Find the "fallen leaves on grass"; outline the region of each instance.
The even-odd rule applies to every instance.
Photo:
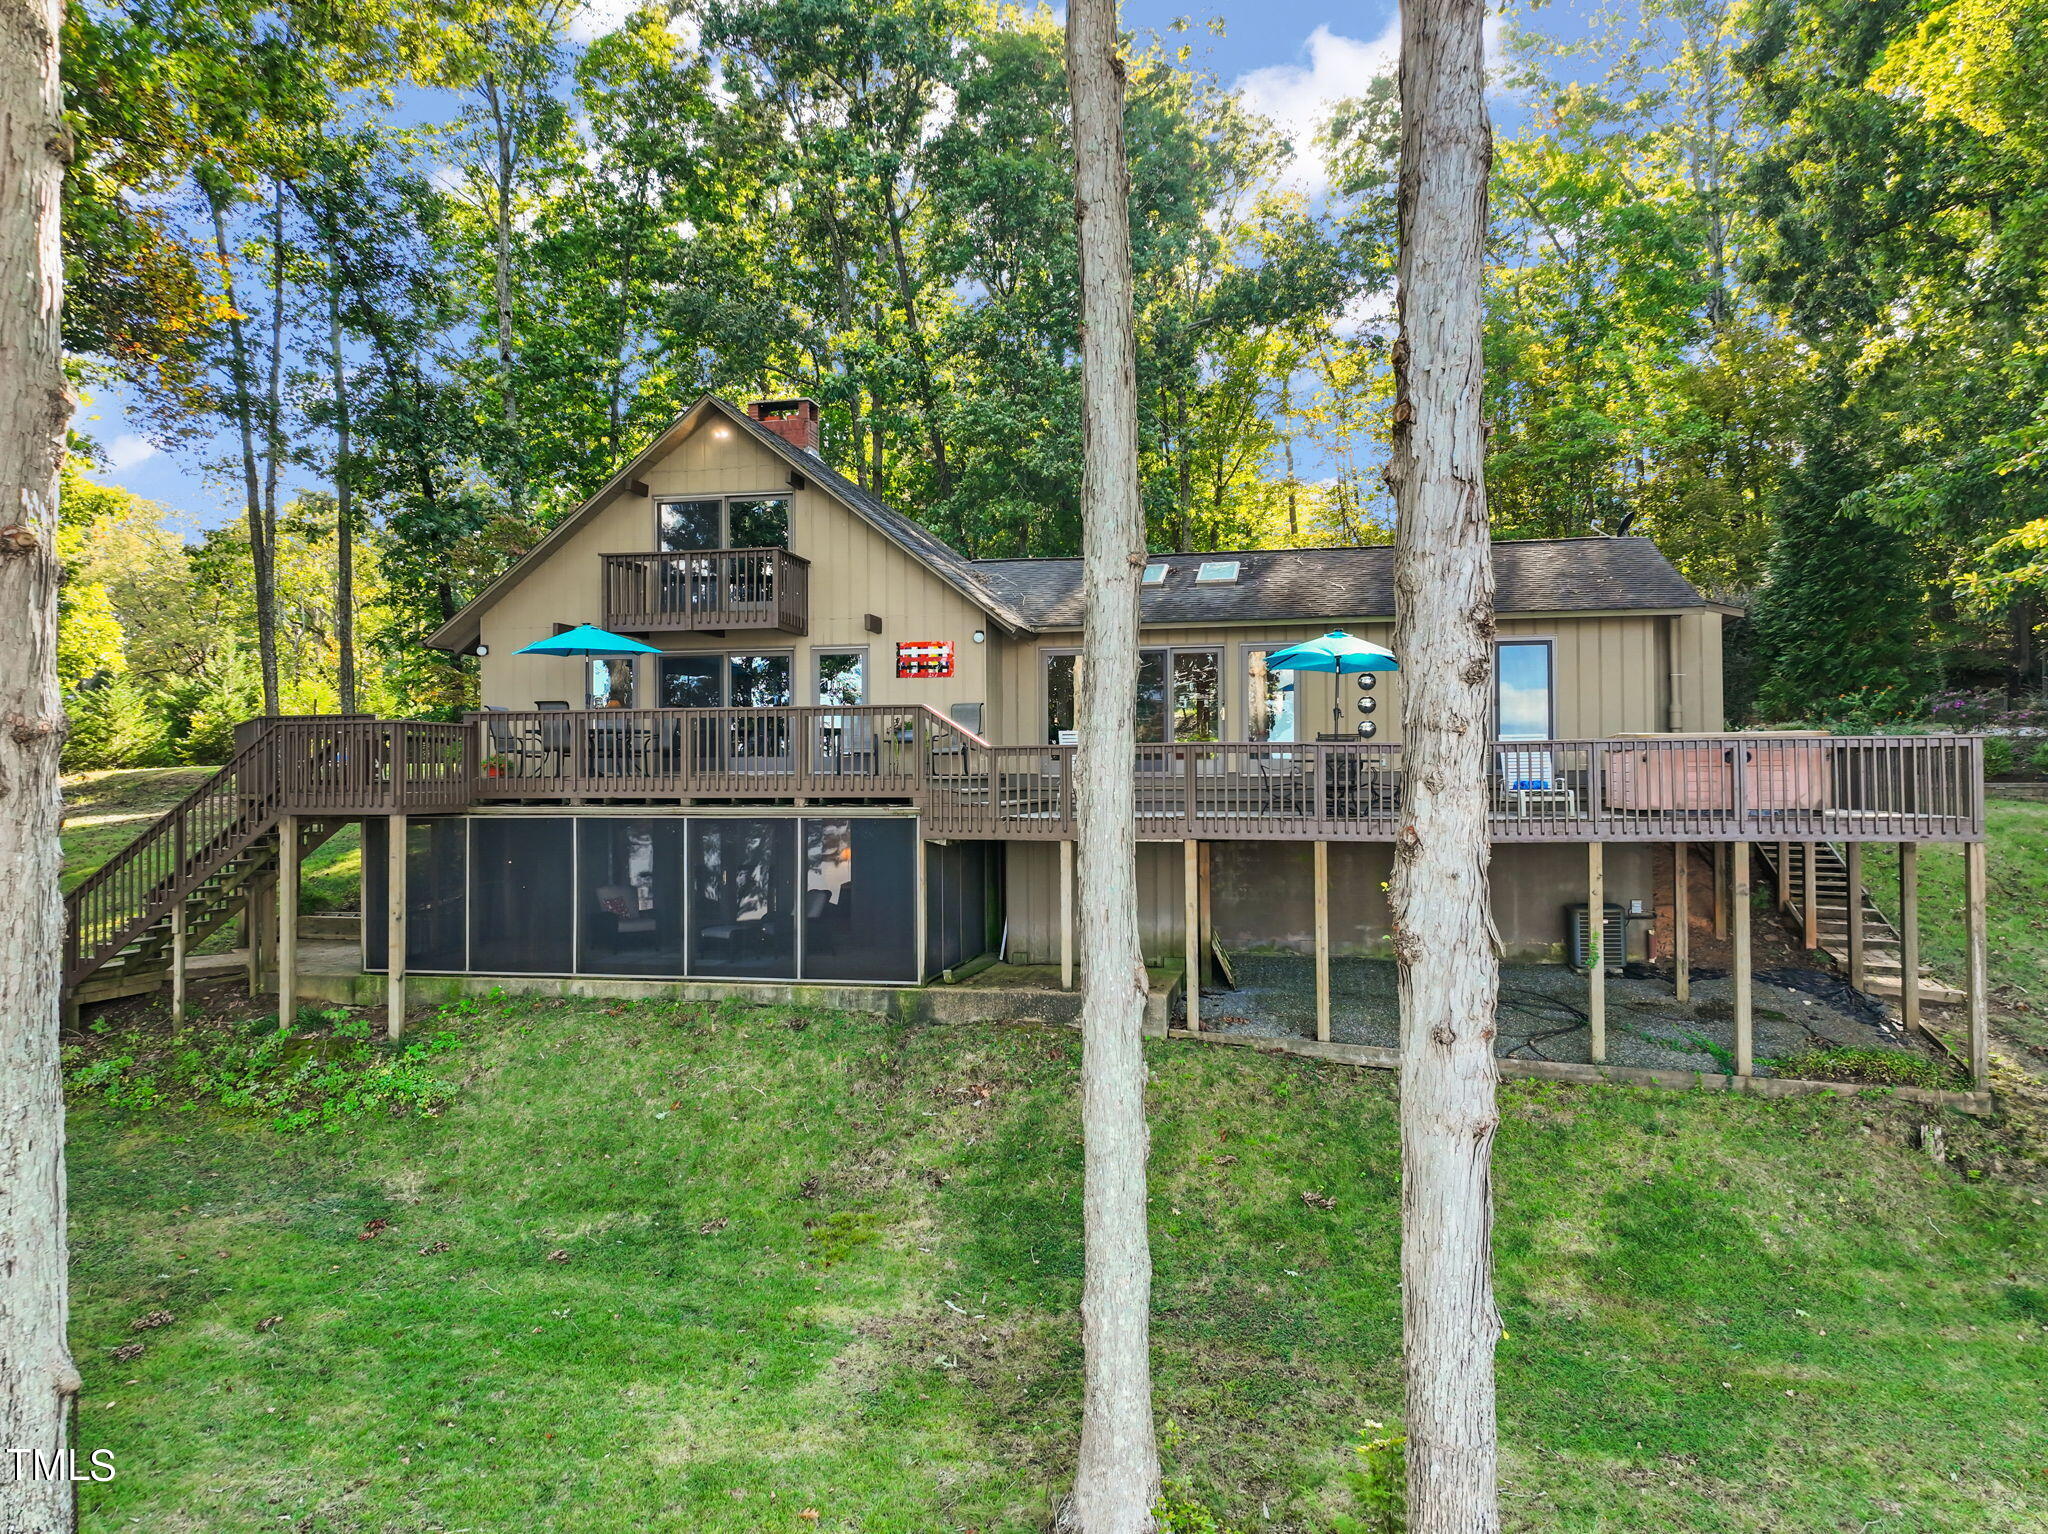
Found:
[[[391,1227],[391,1222],[385,1217],[375,1217],[367,1222],[358,1236],[358,1240],[369,1240],[374,1239],[380,1234]]]
[[[142,1355],[147,1347],[145,1343],[138,1341],[117,1346],[111,1349],[111,1357],[118,1362],[126,1362]]]
[[[130,1325],[131,1331],[141,1331],[158,1328],[171,1324],[176,1320],[174,1314],[166,1310],[155,1310],[135,1319]]]
[[[1303,1191],[1300,1195],[1301,1201],[1306,1207],[1325,1210],[1334,1210],[1337,1206],[1337,1201],[1333,1196],[1329,1196],[1316,1191]]]
[[[698,1234],[703,1235],[708,1235],[716,1233],[726,1228],[729,1223],[728,1217],[721,1216],[702,1222],[698,1228]]]
[[[451,1249],[448,1242],[438,1240],[419,1247],[419,1255],[433,1255],[445,1252]]]
[[[284,1319],[282,1315],[271,1315],[258,1322],[256,1329],[259,1333],[268,1332],[280,1324]]]
[[[546,1261],[564,1264],[570,1260],[570,1253],[565,1249],[554,1249],[547,1254]]]

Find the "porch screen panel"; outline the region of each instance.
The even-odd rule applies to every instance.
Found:
[[[914,825],[907,820],[854,818],[804,820],[803,979],[858,981],[910,981],[915,979],[915,928],[916,890]]]
[[[471,837],[470,970],[480,973],[569,973],[573,970],[574,868],[574,823],[569,817],[476,817]]]
[[[926,854],[927,973],[956,967],[987,952],[991,946],[991,918],[994,912],[991,893],[992,844],[980,842],[929,843]]]
[[[581,936],[576,967],[580,973],[672,977],[684,976],[683,921],[685,826],[681,817],[615,818],[595,816],[579,818],[578,896]]]
[[[422,971],[462,971],[465,967],[466,903],[466,821],[461,818],[411,818],[407,824],[407,969]],[[388,820],[366,819],[363,828],[363,943],[365,968],[378,971],[388,967]]]
[[[688,971],[691,975],[718,978],[790,979],[796,977],[798,827],[795,818],[692,818],[689,823],[690,907],[688,941]]]

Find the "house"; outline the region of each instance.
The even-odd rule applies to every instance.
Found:
[[[970,560],[835,471],[821,452],[819,406],[803,398],[734,404],[702,398],[429,640],[478,660],[483,710],[461,724],[332,719],[271,721],[230,770],[239,802],[265,805],[226,841],[298,847],[326,825],[364,820],[367,912],[365,965],[381,971],[402,932],[404,972],[917,986],[986,958],[1073,970],[1071,758],[1089,723],[1077,714],[1081,600],[1078,560]],[[1510,956],[1585,959],[1597,906],[1604,954],[1668,957],[1685,930],[1673,859],[1711,860],[1724,922],[1748,879],[1748,843],[1782,843],[1820,873],[1834,843],[1982,839],[1981,768],[1973,740],[1723,735],[1720,607],[1702,598],[1646,538],[1498,542],[1497,738],[1490,764],[1495,918]],[[1138,779],[1142,929],[1149,958],[1170,963],[1235,950],[1381,954],[1388,944],[1386,884],[1401,795],[1399,673],[1334,678],[1271,668],[1274,651],[1333,629],[1392,643],[1392,549],[1377,546],[1157,556],[1143,573]],[[74,900],[72,983],[149,942],[176,913],[170,887],[198,879],[188,849],[165,877]],[[582,623],[638,638],[652,653],[584,659],[518,653]],[[411,855],[388,857],[394,827]]]

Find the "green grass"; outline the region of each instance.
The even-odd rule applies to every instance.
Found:
[[[75,1349],[84,1370],[80,1448],[112,1450],[119,1478],[81,1488],[86,1530],[529,1531],[1020,1531],[1041,1529],[1072,1465],[1079,1364],[1080,1183],[1075,1036],[1039,1027],[906,1028],[849,1016],[515,999],[416,1027],[462,1037],[435,1067],[463,1087],[440,1117],[366,1118],[341,1133],[289,1136],[218,1108],[119,1110],[79,1093],[71,1115]],[[1496,1180],[1506,1521],[1516,1531],[2037,1530],[2048,1524],[2048,1232],[2039,1173],[1995,1126],[1945,1119],[1956,1167],[1938,1169],[1911,1145],[1920,1115],[1885,1098],[1772,1100],[1517,1084],[1505,1088]],[[1398,1144],[1387,1075],[1177,1041],[1150,1045],[1157,1400],[1173,1476],[1235,1529],[1324,1533],[1348,1505],[1342,1474],[1365,1423],[1399,1418]]]
[[[62,886],[67,892],[120,851],[217,770],[206,767],[155,769],[118,769],[77,773],[65,776]],[[360,875],[360,832],[351,824],[309,855],[303,869],[304,910],[312,913],[357,910]]]

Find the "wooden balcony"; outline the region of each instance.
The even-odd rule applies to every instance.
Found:
[[[915,803],[933,836],[1058,840],[1073,836],[1072,746],[994,746],[923,706],[494,713],[472,716],[477,800],[870,799]],[[1983,838],[1981,740],[1968,736],[1836,737],[1728,735],[1641,739],[1518,741],[1488,747],[1490,823],[1495,841],[1847,840],[1971,841]],[[1139,835],[1153,839],[1392,840],[1405,788],[1401,749],[1369,742],[1143,744],[1136,754]]]
[[[640,554],[603,554],[603,627],[620,633],[769,631],[800,636],[808,630],[808,561],[781,548]]]

